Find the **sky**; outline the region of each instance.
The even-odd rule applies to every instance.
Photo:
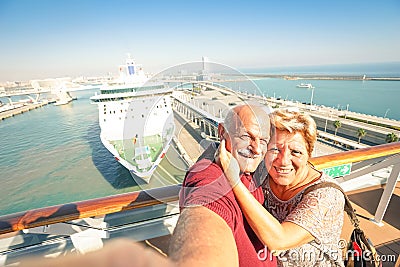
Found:
[[[323,1],[298,0],[289,1],[249,0],[245,1],[207,0],[198,1],[188,0],[112,0],[108,1],[98,0],[0,0],[0,82],[48,78],[104,75],[117,72],[118,65],[124,64],[127,52],[149,72],[155,73],[176,64],[200,60],[205,55],[210,61],[230,66],[237,69],[256,68],[385,62],[400,62],[400,0],[369,1],[349,0]]]

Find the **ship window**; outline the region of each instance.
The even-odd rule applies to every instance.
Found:
[[[142,118],[144,118],[144,114],[142,114]]]
[[[106,115],[106,112],[104,112],[104,115]]]
[[[121,111],[120,109],[121,113],[123,112],[122,108]]]
[[[104,119],[104,122],[106,122],[106,119]]]
[[[115,110],[113,112],[115,115]]]

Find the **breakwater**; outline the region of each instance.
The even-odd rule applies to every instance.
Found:
[[[39,103],[22,104],[24,105],[20,106],[7,110],[0,112],[0,121],[4,120],[4,119],[12,117],[16,115],[24,113],[29,111],[46,105],[50,103],[47,101],[43,101]]]
[[[308,75],[304,74],[300,75],[294,74],[296,75],[286,74],[265,74],[251,73],[246,75],[253,78],[277,78],[289,80],[305,80],[303,79],[312,80],[341,80],[374,81],[400,81],[400,77],[369,77],[362,75],[320,75],[310,74]]]

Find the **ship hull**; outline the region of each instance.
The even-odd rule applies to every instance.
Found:
[[[116,160],[131,172],[134,179],[137,177],[148,183],[153,173],[162,160],[168,149],[174,134],[174,121],[171,100],[172,90],[166,88],[163,83],[150,81],[140,65],[136,64],[133,59],[128,56],[126,60],[126,64],[119,67],[119,78],[113,80],[106,84],[100,88],[100,95],[91,96],[91,100],[98,105],[99,117],[99,123],[101,130],[101,139],[103,144],[113,155]]]
[[[153,173],[164,157],[172,140],[174,132],[174,123],[170,95],[170,91],[162,90],[151,90],[149,95],[143,92],[122,98],[116,101],[108,101],[98,102],[99,114],[99,122],[101,130],[101,140],[103,144],[113,155],[118,162],[130,171],[134,178],[138,177],[148,183]]]

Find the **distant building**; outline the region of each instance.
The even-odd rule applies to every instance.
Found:
[[[207,66],[208,58],[206,57],[202,57],[202,69],[198,75],[196,77],[196,81],[206,81],[210,80],[209,73],[208,69],[207,71]]]

